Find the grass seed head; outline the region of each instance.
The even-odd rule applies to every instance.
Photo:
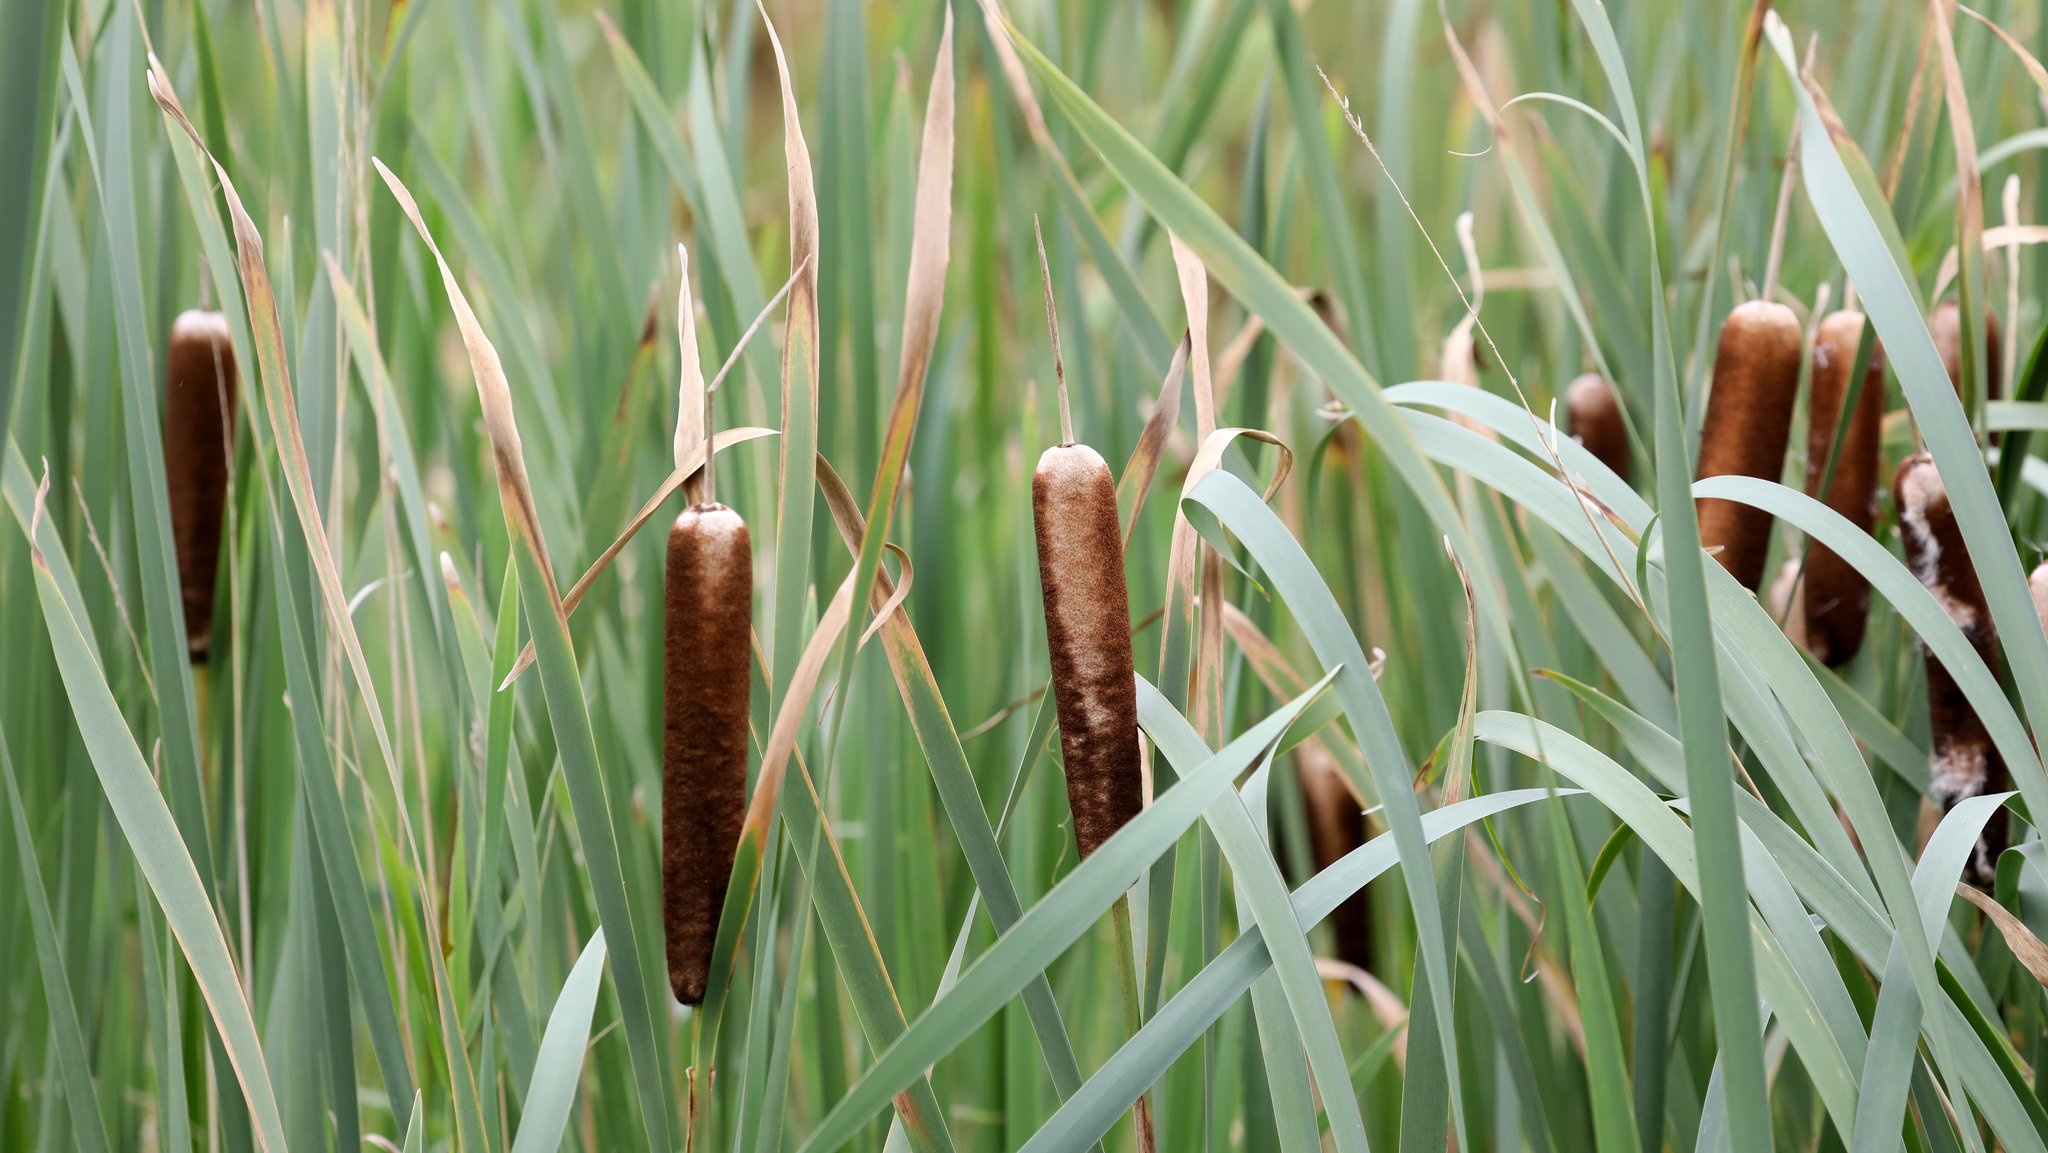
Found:
[[[1894,497],[1909,567],[1950,617],[1994,676],[1998,670],[1995,626],[1942,481],[1931,457],[1924,454],[1906,459],[1893,480]],[[2009,774],[1985,726],[1948,669],[1923,644],[1933,758],[1929,791],[1945,812],[1963,799],[2010,788]],[[2004,808],[1986,826],[1965,875],[1980,887],[1989,887],[1998,855],[2006,846],[2008,834]]]
[[[1618,397],[1611,383],[1597,373],[1586,373],[1572,381],[1565,394],[1572,435],[1591,453],[1625,482],[1630,477],[1630,459],[1628,441]]]
[[[1085,858],[1139,812],[1142,805],[1140,753],[1128,598],[1115,490],[1104,458],[1084,444],[1061,444],[1044,451],[1033,479],[1034,522],[1052,677],[1070,805],[1080,856]]]
[[[1753,300],[1732,309],[1720,332],[1708,402],[1702,429],[1697,476],[1746,475],[1774,481],[1781,476],[1797,389],[1801,336],[1796,316],[1783,304]],[[1755,507],[1719,499],[1701,499],[1696,503],[1702,547],[1712,550],[1726,569],[1753,592],[1760,585],[1770,541],[1771,514]]]
[[[1869,534],[1877,513],[1885,379],[1882,346],[1873,346],[1860,393],[1856,396],[1831,477],[1824,477],[1843,406],[1849,394],[1855,358],[1865,326],[1863,313],[1844,310],[1829,315],[1820,325],[1814,342],[1807,445],[1806,491]],[[1804,643],[1817,659],[1831,666],[1850,660],[1860,648],[1865,632],[1870,596],[1868,581],[1836,553],[1815,543],[1806,554],[1806,574],[1800,597]]]
[[[703,1001],[720,916],[744,819],[749,717],[752,589],[750,537],[744,520],[732,509],[719,504],[698,504],[683,511],[670,531],[666,576],[663,776],[662,887],[668,968],[672,990],[679,1001],[694,1005]]]
[[[204,663],[210,654],[211,620],[235,427],[238,375],[228,324],[221,312],[188,309],[173,322],[166,359],[164,423],[164,449],[166,490],[179,570],[189,656],[194,663]]]

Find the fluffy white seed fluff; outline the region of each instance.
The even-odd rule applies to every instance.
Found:
[[[1931,462],[1923,462],[1910,468],[1898,482],[1899,512],[1900,527],[1910,538],[1908,554],[1912,559],[1914,574],[1935,597],[1945,612],[1959,628],[1969,629],[1977,623],[1975,606],[1955,597],[1938,576],[1943,550],[1928,521],[1929,510],[1938,502],[1946,503],[1947,497],[1937,470]]]
[[[225,341],[230,339],[230,330],[224,314],[218,312],[193,309],[181,312],[173,322],[171,337],[172,341],[185,340],[216,340]]]

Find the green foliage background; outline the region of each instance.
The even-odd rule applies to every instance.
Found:
[[[772,2],[814,180],[795,183],[767,24],[749,1],[0,0],[0,427],[10,528],[0,534],[0,874],[0,1149],[1062,1149],[1271,1150],[2043,1150],[2048,858],[2030,828],[1999,864],[1997,924],[1954,892],[1993,797],[1931,820],[1922,640],[1955,670],[2012,770],[2019,816],[2048,802],[2035,732],[2048,716],[2048,644],[2024,582],[2048,535],[2040,258],[2048,10],[2017,0],[1961,15],[1936,0],[1673,4],[1018,0],[943,0]],[[1889,506],[1872,541],[1803,495],[1803,447],[1785,479],[1706,482],[1779,517],[1775,561],[1821,539],[1874,581],[1871,635],[1854,663],[1819,667],[1698,547],[1690,467],[1721,316],[1766,288],[1813,324],[1853,286],[1888,359],[1885,472],[1921,445],[1939,462],[2003,641],[1992,670],[1902,564]],[[659,933],[662,546],[671,494],[563,626],[559,599],[673,471],[680,242],[705,377],[729,359],[716,426],[760,431],[720,454],[718,494],[748,517],[756,546],[755,772],[784,786],[748,832],[706,1009],[670,1004]],[[1042,223],[1076,431],[1119,471],[1153,805],[1077,868],[1050,707],[1028,478],[1059,429],[1033,227]],[[162,365],[171,318],[202,305],[229,314],[243,383],[212,662],[188,667],[162,472]],[[1633,484],[1551,429],[1552,398],[1589,368],[1616,380],[1632,426]],[[501,356],[536,520],[501,487],[452,288]],[[2002,317],[2006,400],[1989,402],[1981,356],[1958,404],[1921,318],[1952,284],[1973,332]],[[1333,764],[1370,808],[1371,844],[1315,874],[1299,768]],[[938,53],[954,76],[949,223],[917,204]],[[1367,969],[1331,966],[1330,909],[1362,889],[1374,936]],[[919,225],[950,247],[943,284],[913,268]],[[940,308],[928,374],[915,366],[920,299]],[[792,252],[792,222],[814,197],[818,250]],[[870,632],[875,570],[906,594]],[[857,508],[897,551],[842,540]],[[539,667],[497,691],[529,641]]]

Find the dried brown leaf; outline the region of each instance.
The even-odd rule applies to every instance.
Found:
[[[556,615],[562,617],[561,596],[535,508],[508,384],[499,354],[486,334],[426,224],[409,189],[378,159],[372,156],[372,164],[434,256],[472,367],[508,528],[516,540],[525,538],[534,550]]]
[[[2038,983],[2048,988],[2048,946],[2023,922],[1989,895],[1967,884],[1957,884],[1956,893],[1982,911],[2002,935],[2008,947]]]
[[[1126,506],[1123,540],[1127,549],[1134,533],[1166,446],[1177,426],[1186,367],[1190,352],[1190,339],[1185,333],[1174,353],[1151,414],[1118,480],[1117,493],[1120,506]]]

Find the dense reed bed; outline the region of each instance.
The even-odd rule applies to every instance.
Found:
[[[461,3],[0,2],[0,839],[0,1149],[147,1153],[964,1150],[2048,1151],[2048,858],[2030,814],[2048,809],[2048,519],[2043,10],[2033,1],[1654,4],[1035,0],[515,0]]]

